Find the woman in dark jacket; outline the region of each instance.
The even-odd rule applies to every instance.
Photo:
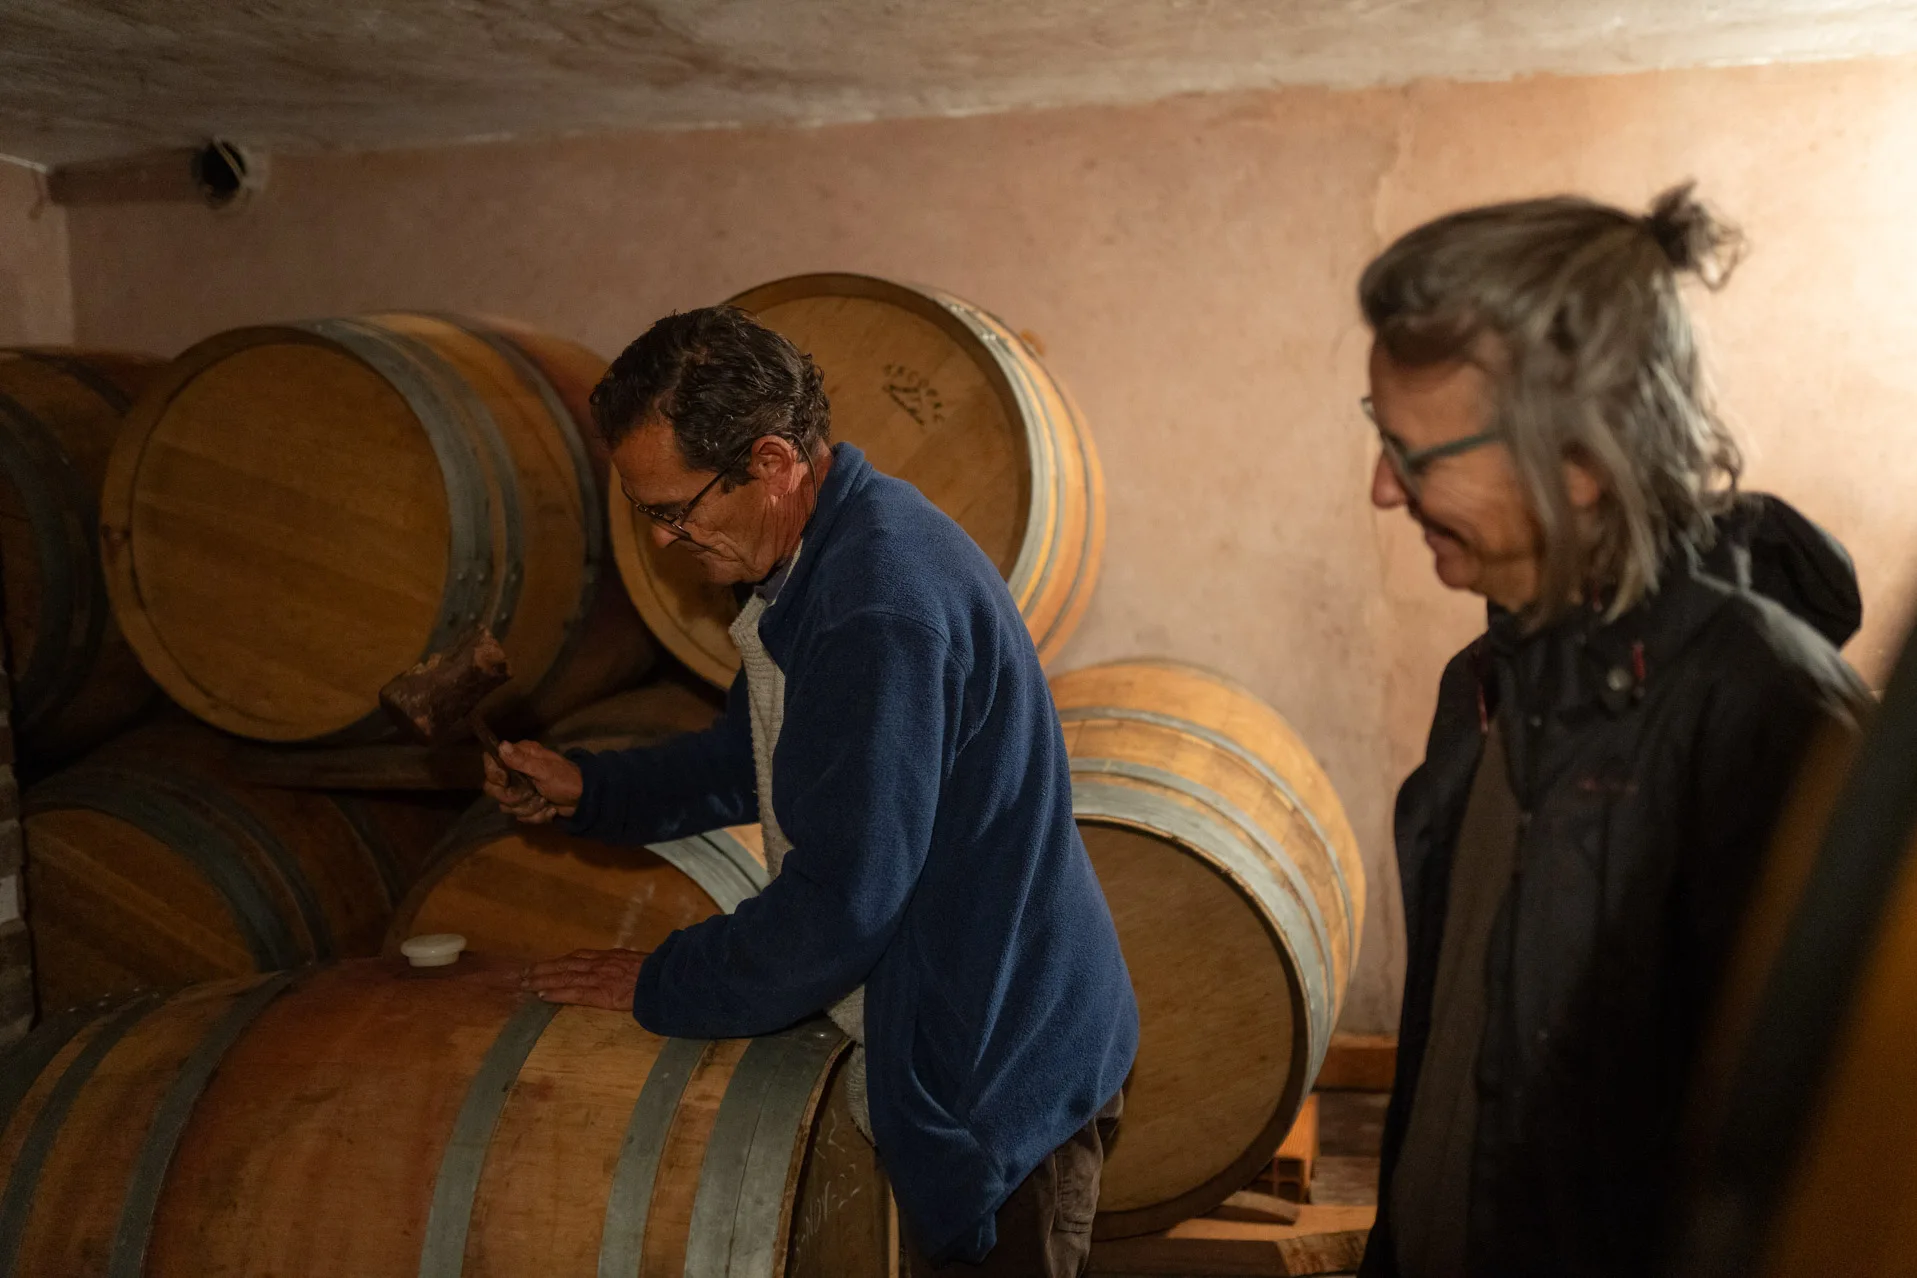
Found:
[[[1737,240],[1681,187],[1643,216],[1567,197],[1452,214],[1405,235],[1366,270],[1359,294],[1374,337],[1367,408],[1383,442],[1372,500],[1407,512],[1423,530],[1441,581],[1487,597],[1490,625],[1444,672],[1425,761],[1400,791],[1395,828],[1409,943],[1396,1084],[1387,1119],[1378,1217],[1362,1273],[1373,1278],[1640,1275],[1652,1267],[1672,1189],[1673,1145],[1693,1057],[1772,824],[1808,740],[1821,730],[1852,731],[1866,694],[1825,636],[1841,640],[1849,561],[1798,535],[1795,512],[1734,501],[1740,453],[1707,401],[1678,279],[1691,273],[1719,286],[1735,263]],[[1751,589],[1761,557],[1767,585],[1819,617],[1825,635]]]

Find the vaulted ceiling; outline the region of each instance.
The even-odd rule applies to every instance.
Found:
[[[223,136],[273,149],[378,148],[502,136],[972,113],[1295,84],[1364,85],[1427,77],[1494,78],[1536,72],[1603,73],[1685,65],[1833,58],[1917,51],[1917,4],[1884,0],[94,0],[0,1],[0,153],[42,163],[120,155]]]

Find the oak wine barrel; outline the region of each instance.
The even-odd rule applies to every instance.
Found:
[[[388,928],[386,950],[393,954],[409,935],[456,932],[481,951],[530,961],[585,948],[654,949],[669,934],[718,913],[731,911],[768,882],[756,826],[722,830],[642,847],[619,848],[575,837],[549,826],[521,825],[487,799],[464,816],[441,845],[431,869],[399,905]]]
[[[373,851],[389,901],[398,902],[429,869],[438,846],[466,809],[465,795],[440,792],[365,792],[333,790],[324,795],[353,828],[360,841]],[[229,772],[228,781],[246,779]]]
[[[1689,1122],[1692,1194],[1669,1271],[1704,1278],[1776,1278],[1822,1272],[1907,1274],[1917,1247],[1917,1031],[1917,636],[1908,638],[1879,706],[1860,739],[1827,728],[1813,743],[1779,823],[1747,914],[1740,947],[1729,966],[1719,1016],[1697,1074]]]
[[[109,454],[133,398],[157,375],[163,361],[139,355],[29,348],[0,350],[0,586],[4,586],[4,622],[13,665],[15,726],[19,751],[27,761],[55,760],[83,752],[125,725],[151,700],[155,691],[113,619],[98,552],[99,496]]]
[[[858,445],[877,469],[911,482],[969,533],[997,564],[1044,660],[1057,654],[1081,620],[1097,579],[1104,543],[1104,484],[1089,432],[1075,405],[1026,340],[992,315],[948,294],[859,275],[825,274],[793,277],[753,288],[731,300],[813,357],[823,374],[835,439]],[[727,629],[739,610],[730,588],[708,584],[685,551],[655,545],[648,519],[615,500],[611,526],[615,557],[632,599],[656,637],[695,673],[719,685],[729,684],[740,663]]]
[[[582,707],[561,718],[540,735],[556,748],[616,749],[655,744],[677,735],[701,731],[711,726],[723,709],[723,696],[704,684],[694,687],[669,679],[659,679],[642,687],[625,690]]]
[[[135,406],[109,464],[102,502],[102,551],[114,612],[147,671],[180,704],[216,728],[266,741],[336,743],[376,738],[390,731],[376,694],[387,679],[481,623],[490,625],[506,647],[516,678],[487,703],[504,727],[550,720],[638,676],[656,653],[621,592],[604,571],[604,454],[581,414],[604,361],[579,346],[497,322],[414,314],[387,314],[233,330],[202,341],[175,360]]]
[[[211,733],[143,728],[28,789],[24,797],[27,916],[34,954],[34,979],[42,1013],[148,988],[164,988],[332,958],[377,955],[393,905],[406,892],[454,814],[430,802],[241,785],[220,764]]]
[[[386,939],[389,954],[411,934],[458,933],[478,952],[531,960],[588,948],[654,948],[668,933],[735,907],[766,884],[764,853],[757,826],[721,830],[643,847],[621,848],[573,836],[551,826],[522,825],[484,798],[468,810],[434,853],[432,864],[395,911]],[[554,748],[616,749],[644,745],[708,726],[717,714],[711,703],[674,684],[662,683],[624,693],[570,715],[549,733]]]
[[[1359,849],[1340,802],[1322,768],[1283,718],[1244,688],[1210,672],[1168,662],[1131,660],[1058,675],[1051,683],[1070,755],[1076,820],[1115,920],[1141,1011],[1141,1040],[1120,1135],[1104,1169],[1095,1237],[1121,1237],[1155,1231],[1214,1208],[1268,1163],[1288,1131],[1324,1058],[1360,941],[1366,886]]]
[[[411,970],[397,960],[376,960],[213,984],[50,1020],[0,1066],[0,1272],[34,1275],[354,1275],[358,1278],[657,1275],[745,1278],[887,1278],[896,1246],[890,1195],[871,1148],[854,1129],[844,1099],[843,1038],[823,1021],[754,1040],[670,1040],[647,1034],[627,1014],[543,1003],[516,990],[516,968],[469,956],[449,968]]]
[[[21,879],[24,868],[24,849],[20,831],[20,789],[13,762],[14,746],[6,653],[0,649],[0,1052],[14,1043],[30,1029],[34,1018],[31,946],[21,910]]]

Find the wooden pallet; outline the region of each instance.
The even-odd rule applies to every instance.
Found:
[[[1316,1091],[1338,1090],[1390,1092],[1394,1082],[1397,1043],[1396,1036],[1333,1034],[1325,1060],[1315,1082]]]

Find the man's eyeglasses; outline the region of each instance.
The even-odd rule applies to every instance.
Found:
[[[639,501],[624,489],[623,480],[620,486],[626,498],[636,510],[657,525],[673,533],[677,539],[690,540],[692,536],[684,524],[702,500],[731,472],[748,456],[757,438],[750,441],[722,466],[717,474],[689,500],[674,507],[653,506]]]
[[[1377,420],[1371,397],[1365,396],[1359,401],[1364,414],[1377,430],[1383,453],[1405,491],[1414,500],[1418,499],[1421,477],[1431,464],[1440,459],[1470,451],[1502,439],[1502,434],[1494,429],[1421,449],[1408,449]]]

